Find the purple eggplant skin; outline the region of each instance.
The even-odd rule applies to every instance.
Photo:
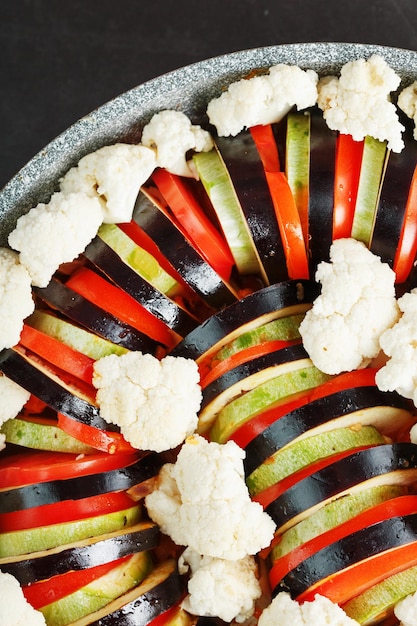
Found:
[[[91,621],[88,626],[132,626],[146,626],[154,619],[175,605],[180,602],[186,590],[185,580],[179,573],[176,567],[172,566],[172,571],[153,587],[123,606],[97,620]]]
[[[17,384],[44,402],[54,410],[78,421],[98,429],[115,432],[120,431],[117,426],[110,424],[101,417],[99,408],[70,390],[49,376],[46,371],[40,369],[27,358],[12,348],[0,352],[0,371]]]
[[[244,380],[253,375],[268,368],[273,368],[286,363],[309,358],[307,353],[301,343],[265,354],[235,367],[224,374],[215,380],[203,389],[202,396],[201,410],[221,394]]]
[[[365,412],[367,408],[388,406],[410,411],[410,404],[406,399],[394,392],[383,392],[375,386],[366,386],[346,389],[315,400],[295,409],[280,417],[248,443],[245,448],[246,456],[244,461],[245,473],[248,476],[260,465],[281,448],[289,443],[304,433],[323,424],[358,411]],[[358,422],[362,421],[359,416]]]
[[[263,165],[255,143],[249,130],[244,130],[234,137],[216,137],[215,142],[227,169],[261,261],[270,284],[288,279],[288,274],[284,250],[274,207],[267,183]]]
[[[98,236],[84,250],[83,255],[109,279],[124,290],[155,316],[182,337],[192,331],[198,323],[187,311],[154,287],[123,261],[117,253]]]
[[[144,481],[156,476],[162,466],[172,456],[169,454],[149,452],[128,466],[95,474],[39,483],[15,488],[3,491],[0,503],[0,513],[6,513],[23,510],[67,500],[78,500],[103,493],[108,493],[116,491],[127,490]]]
[[[197,251],[169,218],[162,211],[152,197],[141,191],[138,196],[133,213],[133,221],[137,223],[147,235],[149,235],[161,251],[178,273],[195,292],[211,307],[216,310],[228,305],[236,300],[236,296],[223,281],[215,271]]]
[[[302,304],[312,303],[319,293],[319,285],[313,281],[305,280],[287,280],[268,286],[250,294],[213,315],[197,327],[179,342],[171,352],[172,356],[181,356],[195,360],[203,355],[231,333],[251,322],[275,311]]]
[[[417,475],[417,444],[404,442],[380,445],[357,451],[335,462],[297,482],[274,500],[265,509],[275,522],[279,528],[290,520],[329,498],[354,487],[362,482],[400,470],[404,472],[404,482],[410,474],[415,482]]]
[[[400,153],[390,152],[381,190],[370,247],[371,251],[378,256],[392,268],[401,234],[410,186],[417,163],[417,143],[413,136],[413,123],[402,114],[401,121],[405,128],[403,136],[405,147]]]
[[[273,591],[273,596],[282,591],[287,591],[295,598],[319,581],[361,561],[387,550],[413,543],[417,541],[417,514],[394,517],[375,523],[370,526],[354,532],[334,543],[327,546],[304,560],[283,578]]]
[[[125,530],[117,535],[80,546],[69,547],[58,552],[46,551],[45,555],[34,558],[24,558],[1,564],[1,570],[14,576],[22,586],[26,585],[71,571],[78,571],[104,564],[135,553],[154,549],[159,545],[160,531],[156,524],[146,522]]]
[[[329,129],[319,109],[311,109],[310,164],[308,222],[309,234],[309,251],[311,274],[313,276],[319,262],[328,260],[330,247],[332,243],[334,199],[334,182],[336,147],[336,141],[337,133]]]
[[[57,310],[69,319],[99,336],[131,350],[137,350],[155,354],[159,345],[155,340],[124,322],[85,298],[56,279],[52,279],[46,288],[34,288],[34,292],[37,298],[48,305],[52,309]]]
[[[278,122],[273,123],[271,126],[277,149],[280,169],[281,171],[285,172],[286,166],[286,147],[287,125],[287,116],[284,116],[284,118]]]

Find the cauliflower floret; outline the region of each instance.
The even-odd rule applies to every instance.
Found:
[[[199,435],[194,435],[186,440],[178,455],[176,463],[164,465],[160,473],[158,486],[146,499],[146,506],[151,517],[172,540],[179,545],[188,546],[200,555],[232,560],[237,560],[256,553],[269,544],[274,534],[275,524],[258,503],[251,501],[244,478],[243,458],[245,453],[232,440],[223,445],[207,441]]]
[[[18,343],[23,326],[24,319],[34,311],[34,301],[32,296],[31,283],[31,278],[27,270],[19,261],[19,257],[17,253],[7,248],[0,248],[0,349],[9,348]]]
[[[384,59],[378,55],[372,55],[368,60],[360,59],[346,63],[341,69],[340,77],[332,76],[327,76],[319,80],[318,87],[318,105],[323,111],[323,115],[329,127],[333,130],[352,135],[354,140],[361,140],[367,136],[371,136],[378,140],[388,142],[388,148],[396,152],[401,152],[404,146],[402,135],[404,127],[399,120],[395,106],[390,100],[390,93],[398,88],[401,78],[389,67]]]
[[[400,622],[400,626],[416,626],[417,622],[417,592],[409,595],[397,603],[394,609],[394,613],[397,618]]]
[[[380,347],[389,358],[383,367],[379,369],[376,375],[376,383],[382,391],[395,390],[404,397],[411,399],[417,407],[417,288],[398,299],[398,305],[402,314],[397,323],[383,333],[380,338]]]
[[[134,207],[140,188],[147,180],[155,168],[156,164],[155,152],[147,147],[133,144],[116,143],[99,149],[82,157],[77,166],[70,169],[60,181],[60,190],[66,194],[81,191],[92,197],[98,197],[101,203],[103,214],[103,222],[108,223],[127,222],[131,220]]]
[[[329,625],[334,626],[358,626],[358,622],[349,617],[339,606],[323,596],[316,594],[314,600],[300,604],[291,598],[290,594],[286,592],[281,592],[275,596],[270,605],[264,609],[259,618],[258,626],[275,626],[278,624],[281,626],[311,626],[315,624],[319,626]]]
[[[317,87],[318,75],[312,70],[303,70],[299,67],[285,64],[278,64],[269,68],[269,73],[239,80],[233,83],[217,98],[210,101],[207,108],[208,119],[216,128],[219,136],[237,135],[241,130],[252,126],[277,122],[285,116],[293,106],[302,109],[315,105],[317,98]]]
[[[2,400],[0,404],[0,426],[7,421],[17,416],[25,404],[29,399],[30,393],[4,375],[0,374],[0,396]],[[0,450],[5,447],[5,436],[0,434]]]
[[[262,591],[257,575],[257,566],[253,556],[247,556],[241,559],[234,561],[202,556],[188,547],[182,554],[179,561],[179,572],[185,574],[191,568],[191,576],[188,582],[188,595],[181,604],[185,610],[194,615],[214,617],[218,617],[227,623],[235,619],[238,622],[243,622],[254,614],[255,601],[261,596]]]
[[[208,151],[214,146],[210,134],[198,125],[193,125],[189,119],[184,113],[173,110],[164,110],[154,115],[150,121],[144,128],[142,134],[142,144],[156,150],[156,160],[159,167],[167,169],[171,173],[187,177],[195,177],[195,172],[187,162],[186,157],[188,150],[194,150],[198,152]]]
[[[27,602],[20,585],[17,579],[11,574],[0,572],[0,622],[1,626],[45,626],[46,622],[44,616],[40,611],[36,610]]]
[[[380,353],[379,338],[384,331],[395,324],[399,316],[399,312],[394,289],[395,274],[388,265],[384,263],[361,242],[351,239],[338,239],[332,245],[330,251],[330,262],[321,262],[318,266],[315,279],[322,284],[321,294],[315,300],[312,307],[306,314],[300,326],[300,332],[305,348],[316,367],[326,373],[333,374],[364,367]]]
[[[122,433],[132,446],[144,450],[152,450],[159,452],[173,448],[183,442],[186,437],[195,431],[198,421],[198,412],[202,397],[197,366],[193,360],[180,357],[165,356],[161,361],[151,355],[133,351],[120,356],[110,355],[95,361],[93,383],[98,390],[96,398],[102,416],[106,421],[119,425]]]
[[[19,258],[20,262],[27,270],[31,277],[32,284],[39,287],[46,287],[54,273],[60,264],[74,260],[81,253],[96,234],[103,217],[100,203],[97,198],[92,198],[81,192],[65,195],[61,192],[56,192],[52,196],[48,204],[40,203],[18,219],[15,229],[9,234],[8,242],[11,247],[20,253]]]
[[[399,107],[414,123],[414,139],[417,139],[417,81],[415,81],[401,91],[398,97],[397,103]]]

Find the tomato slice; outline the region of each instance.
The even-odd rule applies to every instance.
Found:
[[[179,340],[164,322],[157,318],[126,292],[87,267],[82,267],[70,277],[66,284],[70,288],[85,298],[101,307],[119,319],[128,323],[135,328],[165,346],[172,348]]]
[[[357,370],[341,374],[310,390],[304,393],[299,397],[292,401],[275,407],[270,408],[256,415],[250,420],[245,423],[234,432],[231,437],[241,448],[245,448],[252,439],[281,417],[292,411],[313,401],[331,394],[350,388],[375,385],[375,375],[377,370],[373,368],[366,368],[361,370]]]
[[[356,596],[389,577],[417,565],[417,541],[384,551],[341,571],[309,589],[297,598],[300,602],[313,600],[316,594],[324,595],[336,604],[343,604]]]
[[[340,133],[337,138],[336,145],[335,177],[334,184],[334,202],[333,225],[333,240],[340,238],[350,238],[351,234],[360,175],[364,143],[364,141],[355,141],[351,135],[344,134]]]
[[[154,241],[134,220],[128,223],[118,224],[118,227],[139,246],[144,249],[156,259],[161,267],[169,274],[175,276],[175,279],[183,284],[183,280],[165,256],[161,252],[159,248]]]
[[[290,341],[280,340],[274,340],[251,346],[238,352],[223,360],[219,361],[215,359],[211,362],[211,367],[207,370],[207,364],[205,363],[199,365],[201,384],[203,389],[212,382],[222,375],[236,367],[253,359],[293,345],[300,342],[300,339]]]
[[[360,514],[332,529],[318,535],[312,539],[302,544],[276,561],[270,571],[270,582],[273,588],[293,569],[303,561],[313,554],[347,536],[355,532],[371,525],[388,519],[394,517],[412,514],[417,512],[417,495],[404,495],[380,503],[364,511]]]
[[[100,452],[84,455],[79,455],[63,452],[55,452],[33,451],[5,456],[0,459],[0,489],[6,489],[55,480],[63,480],[77,476],[96,474],[127,466],[139,458],[139,453],[131,448],[123,453],[110,455]]]
[[[117,566],[131,557],[131,554],[114,561],[78,571],[71,571],[55,577],[53,582],[49,579],[28,585],[22,587],[23,593],[28,602],[36,609],[40,608],[58,600],[72,593],[85,586],[109,572]]]
[[[90,446],[95,449],[112,455],[116,453],[129,453],[135,450],[124,438],[120,433],[106,431],[81,422],[58,412],[58,425],[62,430],[76,439]]]
[[[54,338],[24,323],[19,341],[20,345],[30,350],[50,363],[76,377],[91,385],[92,383],[94,360]]]
[[[417,166],[416,166],[411,183],[405,211],[405,216],[399,242],[394,260],[393,269],[396,275],[396,282],[399,283],[405,282],[413,266],[417,252]]]
[[[265,173],[275,210],[284,249],[289,277],[293,279],[309,278],[309,270],[306,243],[304,239],[300,217],[287,179],[284,173],[275,171],[271,172],[267,171]]]
[[[265,171],[272,172],[277,172],[281,171],[278,149],[274,136],[273,130],[271,124],[259,125],[249,128],[252,137],[258,150],[259,155],[263,164]]]
[[[77,500],[71,500],[35,507],[21,511],[16,511],[0,514],[0,533],[12,532],[16,531],[69,522],[102,515],[126,509],[132,506],[133,501],[126,492],[114,492],[101,494]]]
[[[309,278],[309,272],[307,250],[300,217],[297,206],[286,176],[280,169],[279,155],[272,128],[269,124],[265,126],[257,126],[250,129],[264,166],[267,181],[275,209],[286,258],[288,273],[290,278]]]
[[[168,206],[175,219],[175,224],[219,275],[223,280],[229,281],[234,264],[234,260],[226,241],[220,232],[206,214],[190,187],[187,180],[179,176],[170,173],[163,169],[157,169],[153,174],[152,179]]]

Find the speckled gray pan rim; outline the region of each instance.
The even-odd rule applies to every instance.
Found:
[[[205,60],[173,71],[146,82],[124,93],[95,110],[75,123],[50,143],[24,166],[0,192],[0,245],[7,245],[7,236],[19,216],[40,202],[48,201],[51,194],[57,187],[58,179],[84,155],[103,146],[119,141],[134,142],[140,140],[141,130],[155,112],[167,108],[180,110],[190,116],[194,123],[204,123],[207,103],[212,98],[218,96],[229,83],[240,78],[255,68],[266,68],[277,63],[297,64],[305,69],[310,68],[322,75],[337,72],[344,63],[357,58],[368,58],[373,54],[380,54],[401,77],[403,86],[417,79],[417,52],[408,50],[368,44],[318,42],[271,46],[239,51]]]

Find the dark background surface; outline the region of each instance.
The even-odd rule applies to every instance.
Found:
[[[76,120],[117,95],[153,77],[194,62],[226,53],[260,46],[313,41],[337,41],[371,43],[417,50],[417,0],[199,0],[195,1],[171,0],[0,0],[0,187],[10,179],[31,157]]]

